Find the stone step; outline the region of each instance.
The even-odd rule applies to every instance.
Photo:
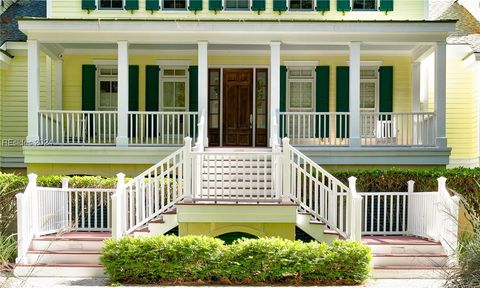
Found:
[[[38,264],[66,264],[81,265],[85,264],[92,265],[100,264],[100,255],[101,255],[99,251],[90,251],[86,250],[80,251],[74,251],[70,250],[62,251],[47,251],[29,250],[26,256],[27,264],[37,265]]]
[[[374,266],[404,266],[427,267],[443,267],[447,266],[449,258],[444,254],[380,254],[376,254],[372,254],[373,258],[372,262]]]
[[[47,265],[17,265],[14,270],[14,275],[18,277],[59,277],[86,278],[104,278],[106,277],[103,266],[96,264],[84,264],[80,265],[76,264],[51,264]]]

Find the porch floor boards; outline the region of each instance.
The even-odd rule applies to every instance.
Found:
[[[75,232],[70,232],[54,234],[50,234],[41,236],[34,238],[34,240],[56,241],[67,240],[90,240],[88,239],[95,240],[101,240],[112,237],[111,236],[111,232],[98,232],[82,231],[79,231]]]

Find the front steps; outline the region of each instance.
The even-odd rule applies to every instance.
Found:
[[[304,212],[298,212],[296,218],[296,226],[312,237],[315,240],[321,242],[331,243],[335,240],[339,239],[339,234],[335,231],[327,229],[325,223],[317,221],[312,218],[311,214]]]
[[[373,259],[372,263],[373,267],[372,277],[380,279],[426,278],[441,278],[444,274],[445,269],[451,269],[449,266],[449,259],[440,243],[414,237],[402,236],[371,236],[362,238],[363,242],[371,248]]]
[[[14,274],[18,277],[105,277],[104,270],[100,263],[100,253],[103,246],[103,240],[110,237],[110,233],[94,232],[78,232],[55,235],[50,235],[34,238],[24,259],[20,259],[22,264],[19,264],[15,267]]]
[[[171,209],[153,220],[149,221],[145,227],[136,230],[133,234],[134,237],[145,237],[155,235],[163,235],[170,231],[178,226],[177,216],[176,209]]]

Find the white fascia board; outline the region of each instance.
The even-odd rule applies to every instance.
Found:
[[[192,65],[192,61],[188,60],[157,60],[156,63],[157,65],[162,66],[178,66],[187,67]]]
[[[314,67],[319,66],[320,61],[283,61],[283,64],[288,67]]]

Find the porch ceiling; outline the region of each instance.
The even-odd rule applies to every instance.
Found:
[[[199,41],[207,41],[212,44],[240,44],[265,45],[272,41],[280,41],[285,44],[308,45],[346,45],[353,41],[359,41],[366,44],[397,45],[414,45],[419,43],[430,44],[440,41],[445,41],[449,33],[455,31],[455,21],[315,21],[260,21],[175,21],[151,20],[147,21],[135,20],[98,19],[92,20],[36,19],[23,19],[18,21],[20,29],[28,35],[29,39],[35,39],[45,43],[115,43],[120,40],[127,40],[133,44],[195,44]]]

